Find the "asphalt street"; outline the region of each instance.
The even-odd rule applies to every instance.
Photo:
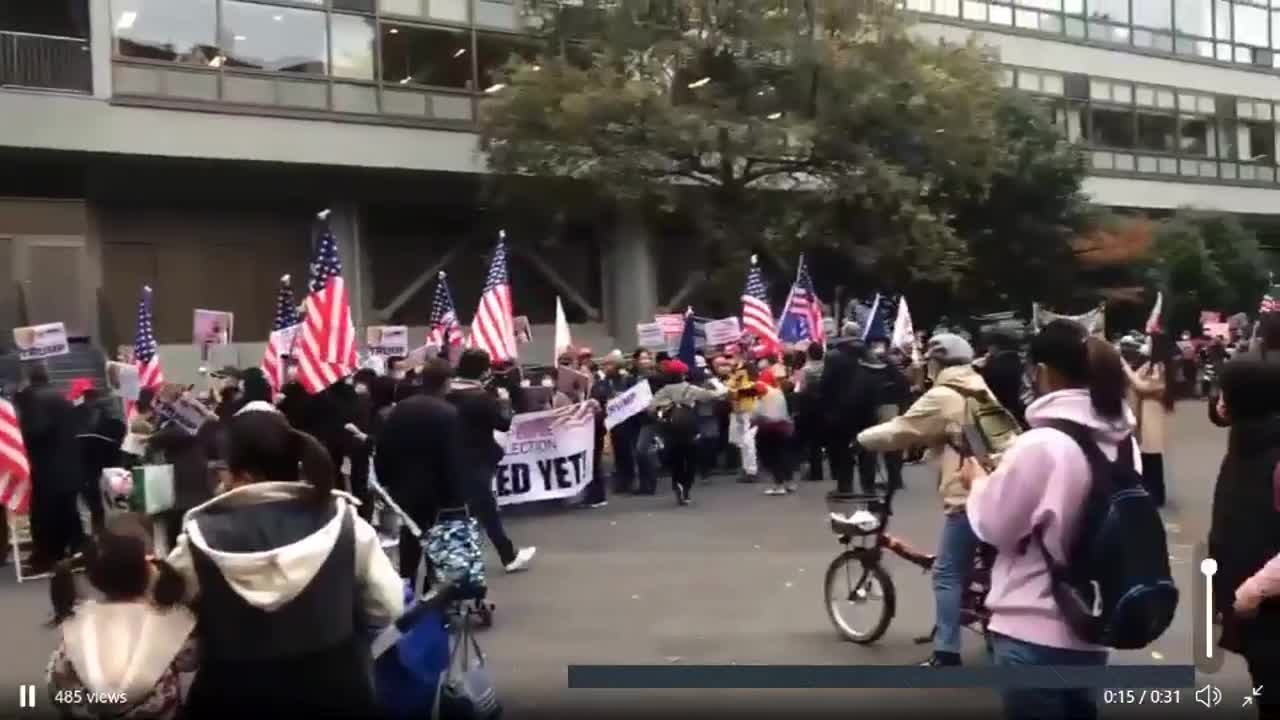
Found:
[[[828,621],[824,610],[823,571],[840,548],[827,524],[824,497],[830,484],[802,483],[798,495],[765,497],[760,485],[741,485],[726,477],[695,488],[693,506],[678,508],[672,496],[613,497],[608,507],[592,510],[545,508],[508,511],[506,524],[517,544],[539,547],[530,572],[506,576],[491,558],[491,594],[497,605],[495,625],[479,635],[509,718],[628,717],[706,714],[758,718],[792,715],[845,718],[860,712],[876,717],[923,716],[996,717],[999,700],[991,690],[568,690],[567,667],[572,664],[745,664],[898,665],[918,663],[929,651],[912,641],[932,626],[933,600],[927,575],[897,558],[888,561],[898,592],[898,613],[884,638],[870,647],[844,642]],[[1171,501],[1165,513],[1174,573],[1184,596],[1174,626],[1149,649],[1112,654],[1116,664],[1191,664],[1191,547],[1206,537],[1213,481],[1225,446],[1225,433],[1206,422],[1203,402],[1181,403],[1171,425],[1171,450],[1166,462]],[[45,581],[16,584],[7,565],[0,581],[0,709],[0,717],[22,717],[17,707],[18,684],[43,684],[43,669],[54,639],[42,625],[49,615]],[[1232,657],[1218,674],[1198,680],[1222,688],[1222,704],[1211,711],[1194,702],[1194,688],[1184,688],[1177,707],[1106,706],[1103,718],[1254,717],[1240,706],[1250,683],[1241,662]],[[897,498],[894,533],[927,550],[937,544],[941,511],[928,466],[907,469],[905,490]],[[987,663],[980,637],[966,635],[966,664]]]

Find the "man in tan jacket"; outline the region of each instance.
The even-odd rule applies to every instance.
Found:
[[[967,341],[957,335],[939,334],[929,340],[925,357],[933,386],[902,415],[863,431],[856,438],[862,449],[874,452],[905,450],[915,446],[926,446],[939,468],[938,488],[942,497],[945,519],[933,571],[936,617],[933,655],[926,665],[945,666],[961,664],[961,605],[967,576],[972,565],[978,542],[965,513],[968,491],[959,475],[961,457],[954,448],[960,439],[966,418],[967,400],[961,393],[989,392],[983,377],[973,368],[974,350]]]

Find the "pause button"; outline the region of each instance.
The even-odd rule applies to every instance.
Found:
[[[34,709],[36,706],[36,685],[20,685],[18,689],[19,695],[19,708],[29,708]]]

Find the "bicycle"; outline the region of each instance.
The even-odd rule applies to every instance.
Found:
[[[829,494],[828,499],[831,528],[845,549],[828,565],[824,582],[828,618],[845,639],[858,644],[872,644],[885,634],[896,611],[896,590],[891,576],[883,564],[885,549],[927,572],[932,569],[937,556],[917,550],[887,531],[895,492],[891,487],[885,494]],[[965,586],[961,609],[962,625],[984,635],[990,614],[985,605],[985,598],[990,585],[990,572],[995,550],[980,544]],[[872,615],[873,622],[865,630],[861,624],[851,623],[845,616],[845,611],[867,607],[878,600],[883,601],[877,615]],[[927,635],[914,640],[918,645],[932,642],[935,629]],[[837,513],[839,507],[851,509],[853,513]]]

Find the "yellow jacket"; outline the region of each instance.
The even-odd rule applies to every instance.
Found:
[[[733,411],[737,413],[753,413],[757,401],[756,390],[756,381],[752,379],[747,367],[739,367],[731,373],[726,383]]]

